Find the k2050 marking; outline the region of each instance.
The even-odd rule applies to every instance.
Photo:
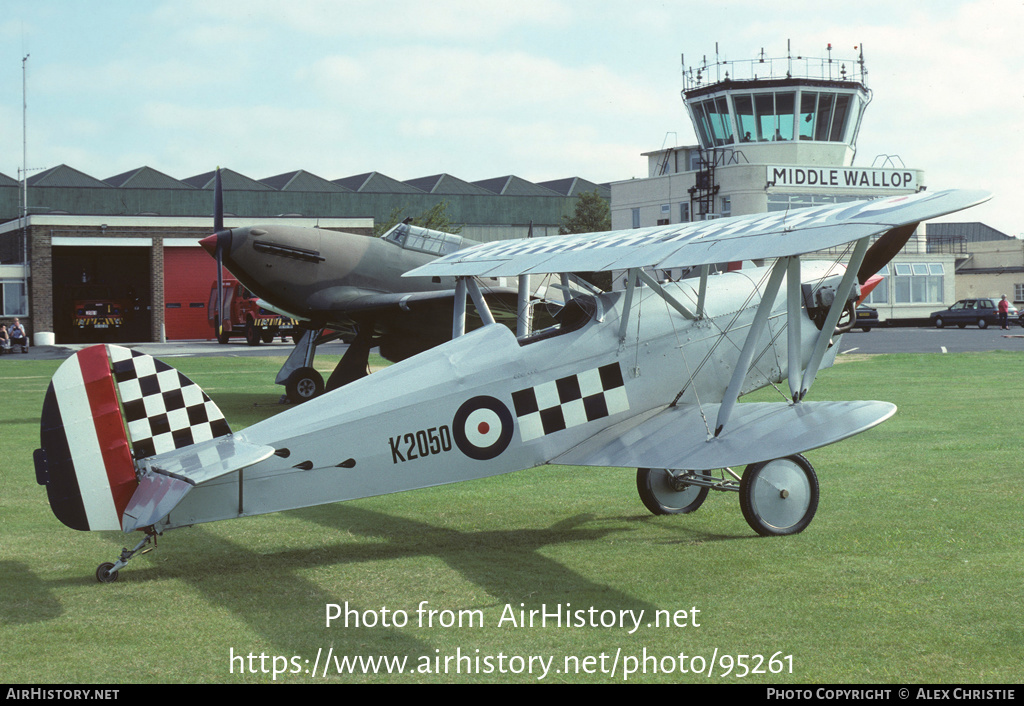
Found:
[[[452,438],[450,430],[446,424],[441,426],[398,435],[389,439],[389,443],[394,464],[413,460],[450,451],[452,447]]]

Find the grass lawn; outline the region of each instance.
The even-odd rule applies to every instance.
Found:
[[[530,682],[867,683],[1018,683],[1023,677],[1024,532],[1020,530],[1024,479],[1016,430],[1024,388],[1018,353],[877,356],[838,365],[819,374],[810,399],[884,399],[898,404],[898,414],[875,430],[807,455],[818,471],[822,501],[809,529],[794,537],[758,538],[744,522],[736,494],[714,493],[694,515],[654,517],[637,498],[633,469],[545,467],[480,481],[176,530],[159,539],[159,549],[132,561],[115,584],[97,584],[93,571],[137,539],[120,534],[69,531],[54,518],[32,468],[42,398],[56,362],[0,360],[5,403],[0,410],[0,681],[9,683],[264,682],[297,682]],[[280,411],[274,377],[280,358],[176,358],[167,360],[206,389],[236,430]],[[337,673],[342,656],[406,658],[403,674]],[[327,625],[325,615],[333,604],[351,612]],[[539,622],[542,611],[563,613],[562,624]],[[336,359],[320,355],[318,365],[328,372]],[[780,399],[772,389],[751,399]]]

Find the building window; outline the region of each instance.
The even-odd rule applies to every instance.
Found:
[[[894,266],[895,274],[894,282],[895,298],[895,303],[900,304],[935,303],[941,303],[943,299],[944,281],[944,266],[940,263],[899,263]]]
[[[680,203],[680,222],[685,223],[690,221],[690,205],[688,202]]]
[[[720,215],[723,217],[731,217],[731,196],[721,196],[720,211]]]
[[[2,287],[0,287],[0,315],[7,316],[27,316],[27,301],[24,281],[7,281],[2,283]]]
[[[884,279],[875,287],[864,301],[864,303],[870,305],[887,304],[889,301],[889,289],[888,285],[889,277],[889,265],[886,263],[878,273]]]
[[[640,208],[632,208],[632,228],[640,228]]]
[[[1024,301],[1024,284],[1014,284],[1014,301],[1019,302]]]

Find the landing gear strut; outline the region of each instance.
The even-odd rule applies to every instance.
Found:
[[[796,534],[804,530],[814,517],[819,502],[819,487],[815,471],[806,458],[799,454],[749,465],[741,476],[726,467],[718,478],[706,471],[701,472],[638,468],[637,487],[643,504],[654,514],[683,514],[693,512],[704,502],[709,490],[735,492],[739,493],[741,511],[749,526],[761,536],[775,536]]]
[[[96,571],[96,579],[102,583],[111,583],[117,581],[120,569],[124,567],[131,558],[138,554],[144,554],[156,548],[156,538],[159,534],[151,527],[145,528],[146,536],[131,550],[123,548],[120,556],[115,563],[105,562],[99,565]],[[152,547],[143,549],[150,542],[154,543]]]

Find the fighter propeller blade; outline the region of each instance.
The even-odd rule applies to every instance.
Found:
[[[230,231],[224,231],[223,194],[221,176],[219,166],[215,173],[214,206],[214,228],[215,248],[217,292],[217,306],[216,310],[217,320],[217,335],[218,341],[223,341],[223,317],[222,313],[223,293],[223,249],[230,236]]]
[[[858,280],[862,285],[866,283],[870,277],[880,271],[906,244],[915,231],[919,223],[915,222],[893,228],[882,235],[870,246],[858,271]]]

